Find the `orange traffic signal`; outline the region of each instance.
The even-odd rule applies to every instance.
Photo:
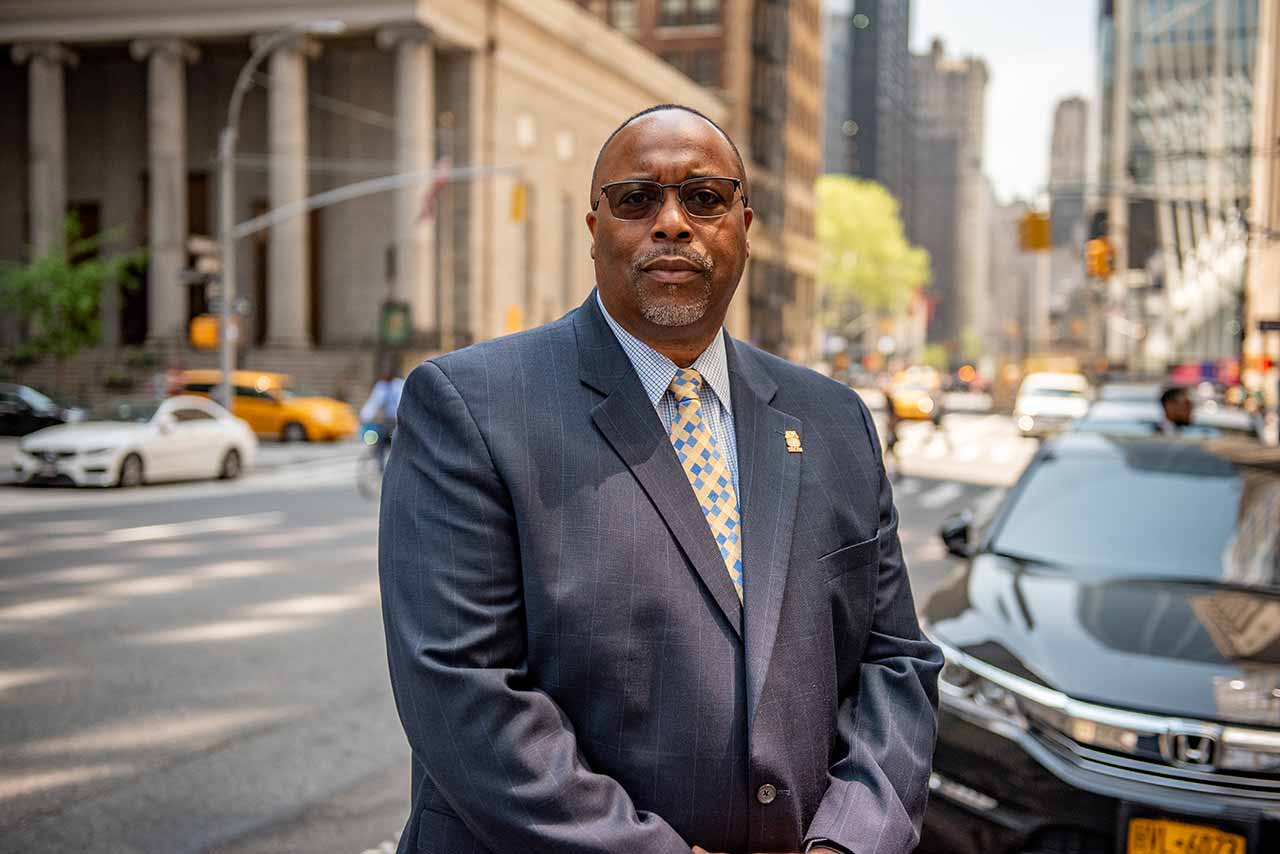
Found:
[[[1104,279],[1111,275],[1113,266],[1113,252],[1110,242],[1104,236],[1088,241],[1085,246],[1085,252],[1086,270],[1089,277]]]
[[[1025,214],[1019,221],[1019,246],[1022,252],[1048,251],[1051,247],[1051,238],[1050,219],[1048,214],[1033,211]]]

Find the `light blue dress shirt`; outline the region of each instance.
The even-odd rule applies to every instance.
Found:
[[[704,381],[699,394],[703,418],[727,461],[735,491],[741,504],[736,446],[730,389],[725,333],[722,331],[690,367],[699,372]],[[669,435],[677,416],[677,403],[669,387],[679,367],[671,360],[628,332],[610,316],[597,291],[596,298],[601,311],[634,368],[648,396]]]

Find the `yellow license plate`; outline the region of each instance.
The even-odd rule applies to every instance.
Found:
[[[1160,819],[1135,818],[1129,822],[1127,854],[1246,854],[1246,837],[1208,826],[1190,824]]]

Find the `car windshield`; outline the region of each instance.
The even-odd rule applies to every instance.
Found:
[[[1072,398],[1083,397],[1083,392],[1079,390],[1056,387],[1041,386],[1043,387],[1030,387],[1023,390],[1022,394],[1030,396]]]
[[[113,401],[95,406],[91,411],[89,420],[137,423],[145,423],[150,421],[160,406],[159,402],[151,401]]]
[[[1280,460],[1273,450],[1231,442],[1208,443],[1091,436],[1079,438],[1107,451],[1096,453],[1047,453],[1027,475],[991,546],[994,551],[1072,571],[1110,578],[1156,577],[1280,588]]]
[[[1160,393],[1160,388],[1156,386],[1136,384],[1132,385],[1107,385],[1102,387],[1099,392],[1100,399],[1111,401],[1126,401],[1141,402],[1158,400]]]
[[[309,398],[322,396],[305,385],[295,383],[279,389],[280,395],[286,399]]]
[[[34,409],[40,411],[48,411],[58,409],[57,404],[51,399],[45,395],[29,387],[23,386],[17,387],[17,394],[29,405]]]

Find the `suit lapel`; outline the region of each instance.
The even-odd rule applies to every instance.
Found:
[[[581,381],[606,396],[591,412],[595,424],[641,484],[714,601],[736,633],[742,634],[742,609],[717,546],[660,419],[625,354],[599,309],[594,291],[575,316]]]
[[[801,420],[770,406],[778,386],[758,363],[756,354],[730,339],[728,349],[730,380],[740,474],[740,503],[742,511],[747,699],[748,722],[754,721],[776,638],[791,549],[803,453],[789,453],[784,433],[792,429],[804,440]]]

